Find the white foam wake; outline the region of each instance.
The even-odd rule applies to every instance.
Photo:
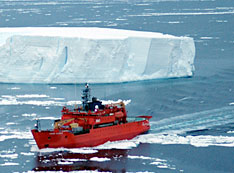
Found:
[[[151,122],[151,130],[155,133],[172,133],[181,134],[189,131],[207,129],[215,126],[219,126],[227,124],[232,123],[234,122],[234,107],[232,106],[226,106],[228,107],[224,107],[216,109],[199,112],[188,114],[183,115],[165,119],[158,121]]]
[[[165,134],[167,135],[159,134],[144,134],[146,135],[141,135],[136,137],[133,139],[129,140],[125,140],[112,142],[108,142],[102,145],[95,147],[86,148],[74,149],[59,148],[57,149],[44,149],[40,150],[35,146],[37,145],[33,145],[31,149],[31,152],[40,152],[45,153],[49,152],[68,151],[72,153],[81,153],[86,154],[95,153],[99,151],[97,150],[104,149],[131,149],[136,147],[140,144],[143,143],[154,144],[158,144],[169,145],[174,144],[191,145],[197,147],[219,146],[226,147],[234,147],[234,137],[226,136],[213,136],[209,135],[191,136],[182,136],[175,134]]]
[[[226,136],[213,136],[209,135],[189,136],[182,136],[175,134],[165,134],[167,135],[159,134],[151,134],[147,135],[144,135],[140,136],[133,140],[137,143],[142,143],[161,144],[187,144],[199,147],[218,146],[230,147],[234,147],[234,137]]]
[[[234,132],[232,131],[222,132],[230,135],[226,136],[222,136],[202,135],[193,136],[189,135],[183,135],[187,132],[212,128],[212,127],[217,126],[225,125],[230,123],[234,123],[234,107],[230,106],[226,107],[200,112],[164,119],[156,122],[151,122],[151,127],[150,134],[140,135],[131,140],[127,140],[112,142],[108,142],[95,148],[100,149],[129,149],[137,146],[141,143],[160,144],[181,144],[192,145],[198,147],[218,146],[229,147],[234,147],[234,136],[229,136]]]
[[[94,148],[97,149],[130,149],[136,147],[141,143],[158,144],[168,144],[166,145],[173,144],[182,144],[191,145],[197,147],[219,146],[228,147],[234,147],[234,137],[226,136],[213,136],[209,135],[191,136],[182,136],[175,134],[148,134],[144,135],[140,135],[130,140],[117,141],[113,142],[109,142]]]
[[[35,144],[35,143],[31,145],[31,147],[30,151],[33,152],[48,153],[64,151],[72,153],[88,154],[97,153],[98,151],[98,150],[91,148],[70,148],[72,149],[68,148],[51,148],[39,149]]]

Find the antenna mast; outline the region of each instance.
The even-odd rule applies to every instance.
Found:
[[[89,106],[88,107],[88,103],[90,100],[90,89],[88,83],[85,84],[85,89],[83,91],[82,98],[83,102],[82,100],[83,105],[83,109],[87,111]]]

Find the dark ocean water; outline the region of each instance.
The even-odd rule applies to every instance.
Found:
[[[234,45],[234,0],[119,0],[115,1],[93,0],[86,1],[70,0],[14,0],[10,1],[0,0],[0,27],[52,26],[87,27],[104,27],[159,32],[180,36],[194,37],[196,47],[195,70],[194,78],[187,78],[167,79],[115,84],[91,84],[92,94],[105,101],[122,99],[128,102],[127,107],[129,116],[145,114],[153,116],[151,123],[151,130],[146,134],[137,137],[131,140],[107,143],[98,147],[69,150],[65,149],[53,150],[38,150],[30,133],[36,118],[41,118],[42,128],[51,128],[52,120],[59,118],[61,108],[65,105],[69,106],[79,99],[83,85],[54,85],[12,84],[0,84],[0,172],[60,171],[131,172],[234,172]]]

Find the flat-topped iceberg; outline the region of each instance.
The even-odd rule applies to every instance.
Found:
[[[178,37],[159,33],[135,31],[101,28],[84,28],[76,27],[72,28],[64,27],[49,27],[29,28],[25,27],[23,28],[0,28],[0,82],[19,83],[82,83],[86,82],[93,83],[106,83],[131,81],[160,78],[180,77],[191,76],[193,75],[194,66],[195,48],[193,39],[188,37]]]

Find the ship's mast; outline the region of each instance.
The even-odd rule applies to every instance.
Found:
[[[87,111],[88,109],[88,103],[90,100],[90,89],[88,83],[85,84],[85,89],[83,91],[82,98],[83,102],[82,100],[83,105],[83,109]]]

